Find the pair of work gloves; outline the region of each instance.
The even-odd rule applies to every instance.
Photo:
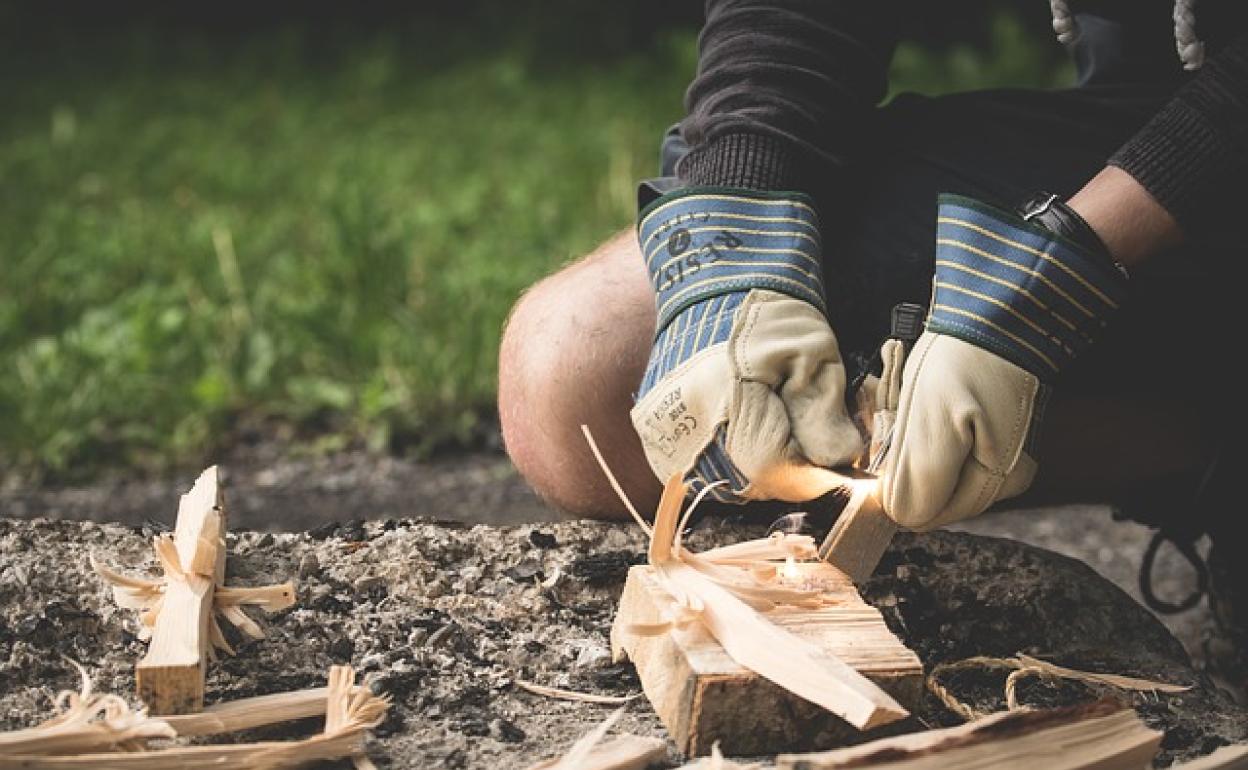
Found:
[[[838,486],[843,478],[826,470],[850,464],[863,453],[863,438],[847,410],[845,372],[835,333],[827,321],[818,220],[812,200],[803,195],[718,188],[686,188],[661,197],[641,212],[637,234],[656,296],[658,331],[632,416],[652,469],[661,480],[683,473],[695,492],[712,485],[709,495],[728,502],[768,499],[806,502]],[[881,396],[897,408],[880,469],[880,503],[900,526],[923,531],[976,515],[997,501],[1025,492],[1036,474],[1033,446],[1053,378],[1093,341],[1126,294],[1126,279],[1107,258],[1013,214],[968,198],[943,194],[939,199],[934,284],[925,330],[906,359],[899,389]],[[900,348],[894,344],[885,355],[895,360]]]

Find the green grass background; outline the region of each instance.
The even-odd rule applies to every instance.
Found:
[[[674,30],[632,54],[555,61],[524,40],[446,56],[428,55],[396,32],[375,31],[338,41],[327,57],[297,27],[221,51],[207,42],[181,41],[174,56],[149,32],[109,32],[82,49],[0,74],[0,472],[24,482],[74,480],[111,465],[148,470],[197,461],[236,438],[243,423],[297,436],[299,446],[323,450],[360,442],[376,450],[422,451],[478,440],[492,423],[498,337],[507,311],[524,287],[631,222],[635,179],[655,173],[658,136],[681,115],[681,97],[696,63],[693,30]],[[1056,85],[1070,81],[1069,67],[1054,65],[1056,44],[1026,33],[1012,17],[1000,16],[987,49],[964,46],[937,52],[903,45],[894,62],[894,90],[944,91],[1000,85]]]

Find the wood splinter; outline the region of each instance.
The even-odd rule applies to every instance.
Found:
[[[1001,768],[1043,768],[1047,770],[1137,770],[1150,766],[1161,745],[1162,733],[1147,727],[1133,711],[1109,699],[1093,703],[1059,709],[1001,712],[958,727],[931,730],[875,741],[857,746],[814,754],[782,754],[776,758],[776,770],[847,770],[851,768],[870,768],[878,770],[936,770],[947,768],[986,770]]]
[[[118,605],[140,611],[143,635],[152,639],[147,653],[136,667],[137,693],[155,715],[192,713],[202,709],[206,663],[218,649],[233,655],[216,618],[222,617],[249,638],[264,638],[263,630],[240,609],[247,604],[273,612],[290,606],[296,601],[293,583],[250,588],[224,586],[226,511],[216,465],[202,472],[189,492],[181,496],[174,534],[154,537],[153,546],[165,574],[158,580],[129,577],[91,559],[94,570],[111,585]]]

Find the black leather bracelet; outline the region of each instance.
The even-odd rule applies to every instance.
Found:
[[[1058,195],[1046,192],[1037,192],[1018,208],[1018,213],[1024,220],[1037,223],[1054,233],[1063,237],[1083,247],[1093,253],[1101,255],[1115,267],[1124,277],[1129,278],[1129,273],[1125,266],[1115,260],[1104,243],[1087,222],[1064,202]]]

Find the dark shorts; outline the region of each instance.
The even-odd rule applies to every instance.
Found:
[[[1104,167],[1106,159],[1170,98],[1169,88],[1134,85],[1088,87],[1058,91],[1008,90],[974,92],[933,98],[904,94],[878,110],[877,142],[834,188],[819,195],[825,241],[825,274],[831,319],[850,367],[869,358],[887,334],[891,307],[901,302],[928,303],[932,275],[937,193],[954,192],[1012,208],[1039,189],[1069,197]],[[1211,264],[1230,264],[1224,252],[1244,250],[1235,244],[1206,244],[1159,256],[1133,272],[1130,301],[1101,340],[1062,377],[1057,391],[1067,394],[1179,393],[1185,384],[1188,392],[1228,346],[1238,347],[1237,332],[1242,326],[1230,314],[1232,292],[1243,293],[1228,280],[1211,280]],[[677,131],[669,131],[663,146],[663,175],[670,176],[685,148]]]

